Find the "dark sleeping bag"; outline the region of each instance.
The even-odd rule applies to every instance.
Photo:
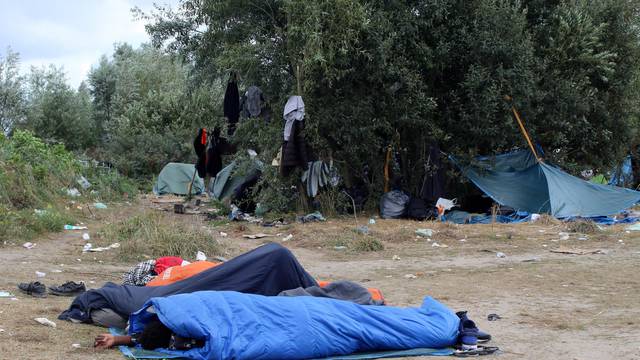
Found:
[[[191,359],[234,360],[275,359],[309,359],[350,354],[356,352],[421,348],[442,348],[454,345],[458,337],[459,317],[448,308],[430,297],[426,297],[420,307],[412,308],[360,305],[350,302],[326,298],[310,297],[272,297],[223,291],[208,291],[152,299],[130,318],[130,334],[141,333],[146,323],[155,316],[177,336],[204,341],[204,346],[187,350],[156,349],[162,352]]]
[[[317,285],[316,280],[304,270],[290,250],[276,243],[270,243],[234,258],[225,263],[202,272],[189,278],[165,286],[149,287],[141,287],[108,283],[100,289],[92,289],[76,297],[69,308],[60,315],[58,319],[65,320],[74,319],[90,323],[90,311],[101,308],[109,308],[125,318],[142,307],[144,303],[153,297],[165,297],[170,295],[209,290],[226,290],[271,296],[277,295],[283,291],[300,287],[304,288]]]

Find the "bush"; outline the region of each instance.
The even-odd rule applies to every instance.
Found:
[[[119,242],[118,256],[123,260],[128,261],[145,259],[145,256],[155,258],[163,256],[178,256],[188,259],[193,259],[198,251],[202,251],[209,256],[222,255],[224,246],[213,238],[212,234],[197,227],[190,227],[169,216],[155,212],[146,212],[142,214],[129,219],[106,227],[98,234],[99,242],[105,246],[111,243]]]

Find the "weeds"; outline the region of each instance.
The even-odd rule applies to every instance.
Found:
[[[117,254],[123,261],[140,260],[147,256],[154,258],[165,256],[180,256],[187,259],[193,258],[198,251],[202,251],[209,256],[222,255],[224,248],[210,233],[199,228],[189,226],[179,222],[169,216],[155,212],[147,212],[121,222],[105,227],[98,235],[104,246],[118,241],[121,245]]]
[[[360,252],[364,252],[379,251],[384,250],[384,246],[381,241],[375,238],[368,236],[360,236],[356,240],[352,242],[350,248],[355,251]]]
[[[582,220],[578,220],[567,223],[567,229],[569,232],[585,234],[590,234],[595,233],[599,231],[597,224],[592,221]]]

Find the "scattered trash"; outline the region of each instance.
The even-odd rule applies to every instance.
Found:
[[[207,256],[201,251],[198,251],[196,255],[196,260],[199,261],[205,261],[207,260]]]
[[[36,276],[40,278],[47,276],[46,275],[46,273],[38,271],[35,271]]]
[[[27,242],[22,245],[22,246],[27,249],[34,249],[32,248],[36,247],[36,244],[35,243]]]
[[[538,257],[535,257],[531,258],[522,260],[522,262],[538,262],[542,260]]]
[[[34,211],[35,215],[40,216],[42,216],[48,213],[47,210],[38,209],[34,209]]]
[[[449,246],[445,244],[438,244],[437,242],[433,242],[431,246],[433,247],[437,247],[446,248]]]
[[[580,255],[597,254],[602,254],[606,255],[607,251],[600,249],[591,250],[573,249],[561,246],[562,247],[560,247],[556,249],[551,249],[550,252],[566,254]]]
[[[397,255],[393,255],[392,260],[401,260],[400,256]]]
[[[285,242],[290,240],[294,237],[292,236],[294,235],[290,234],[289,235],[283,238],[282,239],[283,242]]]
[[[581,237],[579,237],[578,240],[585,241],[589,239],[585,236]]]
[[[631,225],[625,228],[627,229],[624,230],[633,231],[640,231],[640,223],[636,223],[636,224]]]
[[[108,208],[107,205],[101,202],[97,202],[93,204],[96,209],[106,209]]]
[[[179,214],[185,214],[185,206],[182,204],[174,204],[174,213]]]
[[[334,246],[334,249],[337,250],[341,250],[346,249],[346,246]]]
[[[372,225],[376,224],[376,222],[374,218],[370,218],[369,220],[369,224]]]
[[[90,243],[86,243],[83,247],[83,252],[87,252],[92,249],[92,244]]]
[[[51,327],[56,328],[56,324],[48,319],[46,318],[35,318],[34,320],[40,324]]]
[[[531,214],[530,222],[531,220],[531,222],[535,222],[539,220],[540,218],[540,214],[539,214],[533,213],[535,214]]]
[[[360,226],[359,225],[356,229],[356,232],[361,233],[359,234],[367,235],[369,234],[369,230],[368,226],[364,225]]]
[[[85,251],[92,252],[101,252],[113,249],[118,248],[120,247],[120,243],[114,243],[106,247],[101,247],[93,248],[91,247],[87,250]],[[91,245],[89,244],[85,244],[85,248],[87,245]]]
[[[499,258],[506,258],[506,254],[502,252],[496,252],[496,256]]]
[[[307,215],[298,217],[298,221],[302,223],[312,222],[319,221],[326,221],[326,219],[320,212],[316,211]]]
[[[561,232],[557,234],[560,236],[560,240],[569,240],[570,235],[568,233],[564,232]]]
[[[439,198],[436,203],[436,205],[435,205],[438,210],[438,215],[440,216],[444,215],[445,211],[451,210],[452,208],[456,206],[456,199],[451,200],[443,198]]]
[[[0,291],[0,298],[6,298],[13,297],[14,295],[7,291]]]
[[[70,225],[66,224],[68,225],[64,225],[64,230],[87,230],[88,228],[89,227],[83,226],[74,225]]]
[[[418,277],[417,276],[413,274],[406,274],[405,273],[404,278],[410,279],[414,279]]]
[[[244,238],[253,239],[258,239],[268,237],[272,237],[273,235],[261,233],[257,233],[259,234],[255,234],[243,235]]]
[[[423,237],[432,237],[433,235],[433,230],[431,229],[417,229],[415,232],[416,235]]]
[[[69,188],[71,189],[67,189],[67,195],[73,197],[77,197],[81,196],[81,195],[80,191],[76,188]]]
[[[91,183],[83,176],[80,176],[80,177],[77,181],[78,184],[85,190],[89,189],[91,187]]]
[[[75,348],[77,349],[81,348],[81,345],[76,343],[75,343],[71,345],[73,347],[71,348]]]
[[[224,232],[220,232],[219,234],[221,235],[219,236],[226,237],[228,236],[228,234]]]
[[[58,269],[54,269],[50,271],[53,273],[62,273],[63,271]]]
[[[257,152],[256,151],[252,149],[248,149],[247,152],[247,154],[251,157],[249,158],[253,158],[257,156]]]
[[[88,233],[83,233],[82,238],[84,238],[82,239],[86,241],[90,240],[90,234]]]
[[[501,316],[497,315],[499,314],[492,313],[488,315],[487,318],[488,321],[495,321],[501,319]]]

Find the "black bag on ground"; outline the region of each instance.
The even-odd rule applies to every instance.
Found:
[[[420,198],[412,197],[409,202],[407,206],[407,217],[411,219],[420,221],[433,218],[437,215],[436,214],[435,207],[428,205],[424,200]]]
[[[409,196],[403,192],[398,190],[394,190],[384,194],[381,198],[380,203],[380,211],[382,219],[395,219],[402,218],[406,215],[407,205],[409,202]]]

